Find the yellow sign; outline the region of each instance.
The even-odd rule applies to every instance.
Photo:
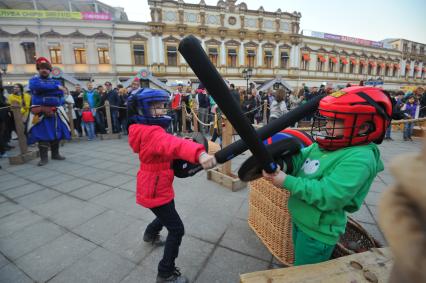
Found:
[[[18,18],[37,18],[50,19],[48,18],[57,19],[72,19],[81,20],[83,15],[79,12],[57,11],[32,10],[24,10],[4,9],[0,9],[0,18],[7,18],[11,17]]]
[[[346,94],[346,92],[342,91],[337,91],[330,94],[330,96],[332,96],[336,98],[340,97]]]

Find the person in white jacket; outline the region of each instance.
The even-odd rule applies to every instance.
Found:
[[[275,119],[277,119],[283,115],[288,112],[288,110],[286,104],[284,100],[285,96],[285,93],[283,89],[278,89],[275,94],[275,100],[272,102],[270,112],[269,122]]]

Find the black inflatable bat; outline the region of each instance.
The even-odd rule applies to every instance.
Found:
[[[313,98],[306,103],[290,111],[284,115],[279,118],[272,121],[268,124],[257,130],[257,135],[259,139],[264,140],[268,138],[282,130],[292,125],[306,116],[313,113],[317,110],[320,100],[326,95],[320,95]],[[249,148],[247,144],[244,140],[238,140],[219,151],[214,155],[218,163],[223,163],[237,156]]]
[[[245,143],[266,172],[271,173],[276,171],[277,167],[270,154],[267,150],[248,119],[244,114],[239,106],[230,93],[230,91],[223,79],[209,59],[197,38],[191,35],[184,38],[180,43],[178,49],[189,65],[218,105],[222,111],[226,116]]]

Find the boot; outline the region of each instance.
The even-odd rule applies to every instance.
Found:
[[[160,234],[158,234],[154,235],[154,236],[147,233],[145,233],[143,237],[144,242],[149,243],[154,246],[163,246],[165,245],[165,241],[161,238]]]
[[[165,282],[174,283],[186,283],[190,281],[186,278],[186,277],[182,275],[178,268],[175,268],[175,269],[172,274],[166,277],[163,277],[158,274],[156,279],[156,283],[167,283]]]
[[[59,153],[59,140],[55,140],[55,141],[50,142],[51,150],[51,158],[54,160],[65,160],[65,157],[61,156]]]
[[[46,142],[39,142],[38,145],[40,157],[40,162],[39,160],[38,166],[42,166],[47,164],[48,162],[48,154],[49,144]]]

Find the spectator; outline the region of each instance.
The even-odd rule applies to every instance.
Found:
[[[21,111],[23,122],[26,122],[27,119],[29,114],[29,111],[31,103],[31,95],[25,92],[22,84],[18,83],[14,85],[13,92],[8,98],[8,103],[11,105],[17,104],[21,107]]]
[[[95,119],[88,103],[85,103],[83,107],[82,117],[83,125],[84,126],[86,130],[85,130],[88,136],[88,140],[90,141],[96,138],[95,135],[95,127],[94,125]]]
[[[78,84],[75,85],[75,90],[70,92],[73,98],[74,102],[74,110],[76,118],[74,122],[74,126],[76,129],[78,133],[79,137],[82,137],[81,114],[83,106],[83,91],[81,90],[81,86]]]
[[[200,126],[201,133],[206,134],[209,130],[208,126],[203,125],[203,124],[207,124],[209,121],[209,112],[210,102],[209,97],[206,90],[204,86],[200,83],[196,91],[197,94],[196,99],[197,101],[199,118],[202,123]]]
[[[256,100],[252,93],[250,96],[245,96],[244,99],[242,106],[243,111],[248,118],[251,124],[254,124],[254,118],[255,114],[253,110],[256,108]]]
[[[425,91],[423,87],[417,87],[417,88],[415,91],[416,96],[420,106],[420,110],[419,117],[425,117],[426,115],[426,95]]]
[[[7,143],[6,134],[7,129],[6,124],[6,122],[8,118],[8,109],[1,109],[7,106],[8,106],[6,99],[3,94],[3,89],[1,85],[0,84],[0,158],[5,157],[7,157],[6,150]]]
[[[74,106],[75,102],[73,97],[70,93],[67,87],[64,87],[63,94],[64,92],[64,103],[65,101],[64,107],[67,114],[69,111],[69,106],[71,106],[71,117],[73,120],[74,126],[76,123],[77,117],[74,110]],[[75,133],[70,133],[73,134]]]
[[[112,88],[112,83],[108,81],[106,83],[105,81],[106,93],[106,100],[109,102],[110,106],[110,110],[112,123],[113,133],[118,133],[119,131],[119,120],[118,120],[120,101],[121,103],[117,90]]]
[[[96,116],[95,117],[95,132],[98,133],[102,134],[106,134],[106,125],[105,121],[106,119],[106,115],[105,102],[107,98],[105,90],[101,84],[97,88],[97,92],[99,93],[100,99],[99,109]]]
[[[186,129],[188,132],[192,132],[191,123],[192,116],[191,111],[191,103],[192,99],[191,94],[191,88],[189,87],[187,87],[185,92],[182,93],[181,100],[181,104],[183,104],[184,102],[186,113],[187,113],[186,120]],[[183,107],[182,110],[183,112]]]
[[[240,96],[238,92],[235,88],[235,85],[234,84],[230,84],[230,92],[233,98],[234,98],[238,105],[242,104],[240,102]]]
[[[127,135],[127,96],[128,98],[127,90],[124,88],[119,88],[118,92],[120,101],[119,107],[120,105],[119,112],[119,119],[121,130],[124,135]]]
[[[98,92],[93,88],[93,84],[92,82],[88,82],[87,85],[87,90],[84,90],[82,95],[83,101],[83,103],[88,103],[91,110],[94,116],[95,118],[96,116],[96,108],[99,107],[100,103],[100,96]]]
[[[176,92],[172,93],[171,99],[172,115],[173,132],[175,133],[182,132],[182,116],[181,101],[183,93],[183,84],[179,83]]]
[[[292,93],[291,93],[289,97],[290,109],[291,110],[298,107],[300,105],[304,98],[303,95],[304,90],[303,89],[299,89]]]
[[[414,119],[418,118],[419,112],[419,107],[418,103],[417,103],[414,95],[412,95],[408,97],[408,99],[407,103],[402,106],[401,110],[405,113],[407,118],[410,119]],[[404,130],[403,134],[404,142],[408,140],[412,141],[413,126],[415,124],[412,122],[408,122],[404,123]]]
[[[288,110],[285,101],[284,102],[285,93],[283,89],[278,89],[275,94],[275,99],[272,104],[271,107],[271,113],[269,119],[269,121],[273,121],[273,120],[277,119],[283,115],[288,112]]]

